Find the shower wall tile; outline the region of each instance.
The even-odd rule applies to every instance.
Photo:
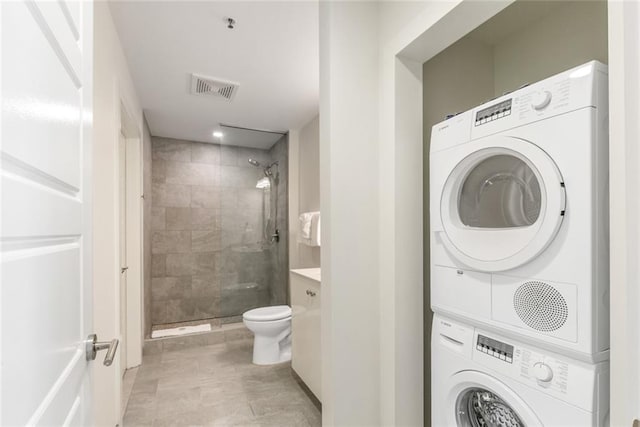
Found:
[[[248,210],[258,211],[262,209],[263,203],[263,197],[264,191],[260,189],[253,188],[249,189],[237,189],[237,209],[241,212]],[[256,217],[261,219],[261,214]]]
[[[206,275],[196,275],[192,276],[192,295],[197,298],[198,297],[220,297],[220,278],[214,274],[208,274]]]
[[[286,253],[286,196],[286,138],[278,142],[270,151],[174,140],[154,137],[153,149],[152,228],[152,323],[161,324],[223,317],[233,318],[252,308],[286,301],[287,272],[275,271],[283,267],[282,258]],[[277,159],[279,163],[280,183],[272,191],[255,188],[257,181],[264,176],[263,167],[255,167],[248,163],[248,158],[252,158],[267,166]],[[265,218],[275,216],[275,195],[278,199],[278,226],[282,237],[281,242],[273,245],[265,241]],[[274,232],[271,224],[269,233]]]
[[[215,230],[220,228],[219,215],[219,210],[211,208],[191,208],[191,226],[192,230]]]
[[[165,212],[166,212],[164,207],[152,207],[151,209],[150,216],[151,230],[166,230],[166,222]]]
[[[278,166],[277,205],[278,213],[276,227],[279,231],[280,235],[280,242],[272,246],[270,263],[272,267],[270,277],[270,288],[271,292],[270,299],[270,303],[274,305],[285,304],[289,303],[289,262],[288,255],[289,247],[288,218],[287,214],[288,210],[288,137],[284,136],[272,147],[270,151],[273,161],[278,161]],[[275,205],[271,207],[272,215],[276,206]]]
[[[192,143],[191,150],[191,162],[196,163],[201,163],[219,165],[220,163],[220,145],[201,143]]]
[[[177,298],[190,297],[192,293],[192,276],[183,276],[181,277],[172,277],[156,278],[152,279],[152,301],[164,301]]]
[[[186,253],[191,251],[191,235],[189,231],[155,231],[152,233],[151,246],[152,254],[173,253]]]
[[[198,208],[216,208],[220,206],[221,195],[221,191],[218,187],[210,186],[193,186],[192,188],[191,207]]]
[[[192,227],[191,222],[191,208],[166,208],[166,230],[191,230]]]
[[[239,151],[237,147],[227,146],[221,146],[220,148],[221,156],[220,161],[220,165],[225,166],[236,166],[238,163],[239,155]],[[248,159],[246,159],[247,162],[248,164]]]
[[[166,254],[166,276],[181,276],[192,275],[196,273],[195,259],[192,253],[185,253],[179,254]]]
[[[237,201],[238,197],[237,190],[232,188],[226,188],[221,192],[220,203],[220,208],[225,212],[237,212]]]
[[[152,198],[154,206],[159,207],[189,207],[191,203],[191,187],[186,185],[181,185],[161,184],[155,183],[152,187]]]
[[[240,265],[240,254],[232,251],[226,250],[224,251],[217,252],[214,254],[215,260],[215,272],[219,277],[232,275],[234,274],[238,276]]]
[[[152,183],[165,183],[166,175],[166,162],[163,160],[153,160],[152,175]]]
[[[241,188],[255,188],[257,181],[262,177],[263,173],[261,168],[252,167],[230,166],[221,166],[220,182],[220,186],[224,187]]]
[[[166,302],[162,302],[156,301],[155,303],[152,299],[151,310],[151,318],[153,324],[158,324],[169,323],[167,320],[169,319],[166,308],[167,308]],[[153,289],[152,292],[153,295]]]
[[[224,274],[217,274],[216,276],[218,283],[217,283],[220,289],[230,288],[240,282],[238,271],[230,273]]]
[[[151,258],[151,273],[152,277],[166,277],[166,255],[162,254],[154,254]]]
[[[214,185],[218,185],[219,179],[219,169],[214,165],[199,163],[173,162],[166,162],[166,172],[165,179],[166,183],[173,184],[201,185],[203,184]]]
[[[186,162],[191,162],[191,142],[165,138],[154,137],[152,140],[152,160],[166,160]]]
[[[191,248],[192,252],[211,252],[221,250],[221,232],[218,230],[202,230],[198,231],[191,231]]]
[[[196,320],[195,313],[195,300],[189,296],[184,296],[179,298],[168,300],[166,302],[166,314],[167,318],[171,319],[175,319],[174,322],[179,322],[192,320]]]
[[[214,253],[194,253],[195,269],[195,273],[193,274],[199,275],[212,274],[216,272],[215,255]]]
[[[194,318],[211,318],[216,317],[216,312],[218,311],[218,307],[220,303],[220,299],[215,297],[200,297],[193,299],[194,311]]]

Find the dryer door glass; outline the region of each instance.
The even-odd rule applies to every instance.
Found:
[[[481,388],[466,389],[458,398],[456,405],[456,411],[457,423],[459,427],[524,427],[524,424],[516,412],[498,396],[491,391]]]
[[[470,142],[460,149],[460,154],[464,154],[457,163],[451,162],[451,169],[441,191],[440,212],[442,232],[437,231],[439,238],[454,257],[464,264],[478,271],[503,271],[515,268],[535,258],[550,244],[560,227],[565,211],[564,183],[560,172],[551,158],[542,150],[534,144],[518,138],[492,137]]]
[[[465,226],[483,228],[506,228],[530,226],[535,223],[540,214],[541,204],[541,195],[540,186],[534,172],[524,161],[514,156],[505,154],[499,154],[484,159],[471,169],[463,183],[459,197],[458,210],[461,221]]]

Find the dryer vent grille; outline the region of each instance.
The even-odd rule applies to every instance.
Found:
[[[520,319],[527,325],[535,330],[548,332],[557,330],[563,326],[568,317],[568,308],[566,300],[557,289],[546,283],[538,281],[528,281],[519,286],[514,295],[513,302],[515,310]]]

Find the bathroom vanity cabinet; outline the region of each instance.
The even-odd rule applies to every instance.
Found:
[[[290,289],[292,312],[292,367],[296,373],[321,402],[321,277],[320,268],[303,269],[291,270]]]

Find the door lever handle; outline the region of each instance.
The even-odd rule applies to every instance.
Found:
[[[119,340],[115,339],[109,342],[97,342],[97,334],[92,334],[87,337],[85,349],[86,353],[86,360],[96,360],[97,352],[103,350],[107,350],[103,363],[105,366],[109,366],[112,364],[118,348]]]
[[[128,270],[130,268],[127,266],[125,267],[121,267],[121,274]]]

